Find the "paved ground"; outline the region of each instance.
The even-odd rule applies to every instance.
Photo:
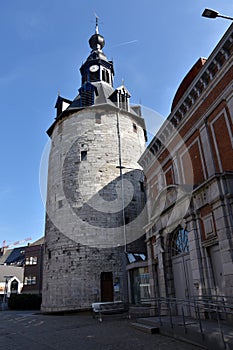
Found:
[[[61,350],[149,350],[168,350],[172,349],[187,350],[194,350],[199,348],[171,338],[157,334],[153,335],[142,332],[130,326],[130,321],[122,317],[122,315],[110,316],[106,316],[101,324],[89,314],[79,314],[60,316],[49,316],[37,314],[29,312],[2,311],[0,314],[0,349],[9,350],[48,350],[52,349]]]

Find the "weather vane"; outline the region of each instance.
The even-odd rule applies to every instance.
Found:
[[[94,13],[96,20],[96,26],[95,30],[96,34],[99,34],[98,27],[99,16],[95,13]]]

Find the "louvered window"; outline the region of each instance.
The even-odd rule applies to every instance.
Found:
[[[94,104],[94,100],[95,88],[92,84],[88,83],[86,83],[79,89],[80,97],[80,107],[84,107],[93,105]]]

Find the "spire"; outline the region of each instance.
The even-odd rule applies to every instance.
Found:
[[[95,33],[95,34],[99,34],[98,23],[99,18],[97,14],[95,13],[96,20]]]
[[[95,31],[95,35],[94,33],[89,40],[89,44],[93,52],[94,51],[102,51],[103,46],[104,48],[105,42],[104,37],[99,34],[99,30],[98,25],[99,18],[96,13],[95,15],[96,19]]]
[[[113,85],[113,80],[114,72],[113,65],[112,61],[108,60],[102,49],[105,45],[105,40],[103,36],[99,34],[99,17],[95,14],[96,21],[95,22],[95,30],[94,34],[90,37],[89,42],[90,47],[91,51],[85,62],[81,66],[80,70],[82,78],[82,88],[89,89],[93,89],[93,83],[101,82],[100,83],[104,82],[108,84],[112,87]],[[86,85],[88,82],[92,87],[90,85]],[[82,94],[82,92],[79,93]]]

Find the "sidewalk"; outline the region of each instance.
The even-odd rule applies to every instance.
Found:
[[[146,331],[148,331],[151,326],[151,333],[157,330],[160,334],[170,336],[207,349],[222,350],[233,350],[233,326],[225,324],[221,321],[220,328],[217,321],[201,320],[201,328],[198,320],[190,318],[185,318],[185,325],[181,316],[172,316],[172,323],[170,317],[164,315],[161,319],[161,324],[159,317],[138,318],[136,323],[131,324],[137,328]]]

